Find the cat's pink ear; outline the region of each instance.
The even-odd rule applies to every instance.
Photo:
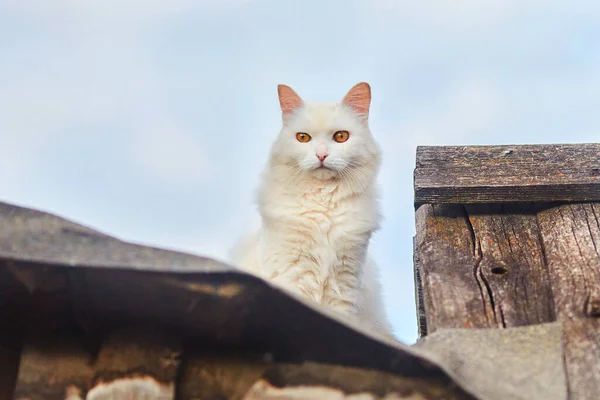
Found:
[[[365,118],[368,118],[369,111],[371,99],[371,89],[369,84],[365,82],[360,82],[351,88],[344,98],[342,103],[349,107],[357,113],[361,115]]]
[[[291,114],[297,109],[303,105],[303,102],[299,95],[290,87],[286,85],[280,84],[278,86],[278,92],[279,100],[282,112],[284,117],[287,115]]]

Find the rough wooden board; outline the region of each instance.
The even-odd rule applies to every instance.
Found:
[[[239,351],[235,355],[223,350],[220,354],[204,352],[186,354],[186,361],[183,366],[179,380],[178,400],[209,400],[218,399],[241,400],[255,382],[261,378],[265,370],[272,362],[268,354],[250,354]]]
[[[89,386],[93,373],[92,341],[82,338],[70,317],[64,310],[68,307],[70,301],[65,272],[54,269],[42,269],[37,276],[26,273],[26,269],[20,270],[15,264],[8,267],[14,276],[27,282],[23,284],[30,289],[36,287],[31,292],[31,306],[28,313],[28,322],[24,339],[14,397],[23,400],[62,400],[68,398],[73,400],[83,398]]]
[[[264,374],[265,380],[276,387],[282,388],[315,387],[327,387],[336,389],[347,395],[369,394],[376,399],[382,398],[386,396],[410,399],[468,399],[472,397],[456,387],[449,387],[440,381],[403,377],[372,370],[333,365],[314,363],[305,363],[303,364],[276,364],[267,369]]]
[[[567,370],[570,399],[591,399],[600,398],[600,204],[572,204],[540,209],[538,217],[554,294],[557,316],[564,323],[563,336],[563,345],[565,353],[565,365]]]
[[[31,338],[22,350],[18,377],[14,396],[14,400],[64,400],[70,395],[69,399],[84,399],[94,373],[92,365],[93,361],[92,356],[78,338],[71,335],[67,336],[63,331],[60,336]]]
[[[427,335],[427,321],[424,302],[420,263],[419,256],[419,252],[417,251],[416,236],[413,239],[413,254],[415,291],[415,299],[418,329],[418,337],[419,339]]]
[[[99,352],[95,366],[95,375],[86,400],[105,400],[120,398],[137,398],[163,400],[171,400],[175,398],[176,381],[182,349],[181,340],[171,332],[167,332],[155,326],[129,326],[125,328],[118,328],[112,331],[103,342]]]
[[[475,240],[476,266],[480,287],[487,292],[493,309],[494,319],[499,327],[515,327],[555,321],[555,316],[552,292],[542,246],[540,242],[539,230],[534,205],[530,203],[521,204],[474,204],[465,206]]]
[[[462,206],[446,205],[423,205],[416,212],[416,249],[420,263],[421,278],[428,334],[440,328],[467,328],[471,327],[482,328],[497,326],[493,319],[493,310],[486,291],[482,291],[479,287],[475,272],[477,258],[474,253],[475,245],[467,216]]]
[[[203,400],[224,399],[235,400],[266,399],[367,399],[393,398],[404,399],[469,399],[473,398],[456,387],[450,387],[442,381],[403,377],[372,370],[317,363],[285,364],[275,362],[266,354],[262,356],[247,354],[229,355],[221,353],[221,356],[197,353],[190,355],[182,372],[178,397],[183,400]]]
[[[469,206],[428,204],[420,207],[416,212],[417,234],[416,250],[421,278],[428,334],[440,328],[486,328],[513,327],[554,321],[551,291],[540,243],[536,218],[532,205],[485,205]]]
[[[544,167],[548,167],[554,163],[557,168],[568,162],[568,166],[580,168],[589,167],[594,168],[600,154],[600,143],[583,143],[579,144],[545,144],[523,145],[483,145],[461,146],[417,146],[417,168],[457,168],[467,167],[491,169],[501,164],[516,168],[529,168],[537,163]]]
[[[484,203],[500,203],[542,201],[579,201],[600,200],[600,144],[566,144],[562,145],[474,146],[426,146],[417,148],[414,176],[415,203],[453,203],[457,204]]]

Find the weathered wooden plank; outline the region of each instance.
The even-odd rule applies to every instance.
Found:
[[[600,203],[589,204],[570,204],[540,209],[538,217],[555,300],[556,311],[559,319],[564,322],[563,343],[570,399],[600,399]]]
[[[239,353],[235,356],[231,353],[209,354],[196,353],[186,355],[187,361],[182,370],[179,381],[178,398],[182,400],[209,400],[218,399],[241,400],[270,399],[336,399],[378,399],[385,396],[392,399],[395,394],[404,399],[467,399],[471,397],[453,385],[447,385],[444,381],[410,377],[405,377],[374,370],[311,362],[299,364],[276,363],[269,354],[247,354]],[[352,397],[361,394],[366,397]]]
[[[133,325],[126,328],[119,328],[113,331],[102,344],[96,363],[93,383],[87,395],[86,400],[105,400],[123,398],[141,398],[151,400],[169,400],[175,398],[176,380],[182,349],[181,340],[174,335],[155,327],[142,327]]]
[[[418,329],[418,339],[427,336],[427,324],[426,313],[424,303],[423,287],[422,283],[420,262],[419,257],[419,253],[417,249],[416,235],[413,239],[413,259],[414,267],[415,299],[417,319]]]
[[[421,278],[423,289],[423,297],[426,316],[427,332],[431,333],[440,328],[486,328],[495,326],[493,319],[493,311],[488,293],[480,288],[476,272],[475,242],[464,207],[455,205],[431,205],[427,204],[420,207],[416,212],[416,249],[420,263]]]
[[[83,400],[93,375],[93,357],[89,341],[83,338],[65,311],[69,306],[70,296],[68,290],[65,272],[56,270],[40,270],[38,275],[30,274],[27,268],[21,269],[15,267],[12,271],[32,292],[27,331],[23,345],[14,396],[18,400]]]
[[[230,352],[223,351],[219,353],[208,354],[204,352],[196,353],[192,352],[186,355],[186,361],[182,368],[179,380],[178,399],[183,400],[205,400],[220,399],[241,400],[255,382],[261,378],[265,370],[271,365],[272,359],[265,354],[250,354],[239,352],[235,355]]]
[[[446,399],[450,400],[471,399],[471,395],[455,387],[450,387],[435,381],[398,376],[373,370],[369,370],[333,365],[313,363],[298,364],[275,364],[265,371],[263,379],[257,382],[242,400],[282,400],[289,399],[308,400],[312,399],[335,400],[384,400],[402,399],[413,400]]]
[[[59,335],[43,337],[30,338],[22,351],[18,377],[14,396],[14,400],[83,400],[94,373],[93,366],[93,357],[81,342],[80,338],[71,335],[67,336],[64,332]]]
[[[465,146],[423,146],[417,148],[416,167],[414,177],[415,203],[454,203],[459,204],[482,203],[501,203],[543,201],[579,201],[600,200],[600,144],[562,144],[558,145]]]
[[[544,262],[535,213],[532,205],[485,205],[469,206],[428,204],[420,207],[416,214],[417,232],[416,255],[419,265],[428,334],[440,328],[460,328],[471,327],[482,328],[513,327],[554,321],[551,290]]]
[[[476,267],[481,288],[488,292],[496,324],[503,327],[514,327],[555,321],[555,316],[552,292],[540,237],[534,204],[529,203],[522,204],[481,204],[467,205],[466,209],[475,239]]]

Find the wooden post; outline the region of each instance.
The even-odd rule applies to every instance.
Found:
[[[415,175],[416,234],[415,241],[415,260],[417,298],[422,298],[422,306],[418,308],[419,319],[424,327],[420,329],[422,336],[442,328],[504,328],[558,321],[563,324],[563,344],[570,399],[600,399],[600,144],[580,145],[425,147],[418,148]]]

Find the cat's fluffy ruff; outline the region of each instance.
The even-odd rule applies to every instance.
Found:
[[[368,114],[370,102],[370,86],[364,82],[352,88],[341,102],[324,104],[306,103],[289,87],[280,85],[278,89],[283,118],[283,127],[273,146],[267,167],[263,173],[258,200],[263,225],[258,232],[245,238],[236,245],[232,253],[233,261],[241,267],[287,289],[303,295],[350,317],[354,316],[359,320],[389,334],[391,330],[384,311],[376,264],[368,257],[367,250],[372,233],[378,229],[380,219],[377,190],[375,181],[380,162],[380,150],[373,138],[368,126]],[[350,135],[346,142],[339,143],[332,139],[336,131],[348,131]],[[299,132],[311,135],[310,142],[300,142],[295,135]],[[324,154],[326,158],[322,161],[316,156]]]

